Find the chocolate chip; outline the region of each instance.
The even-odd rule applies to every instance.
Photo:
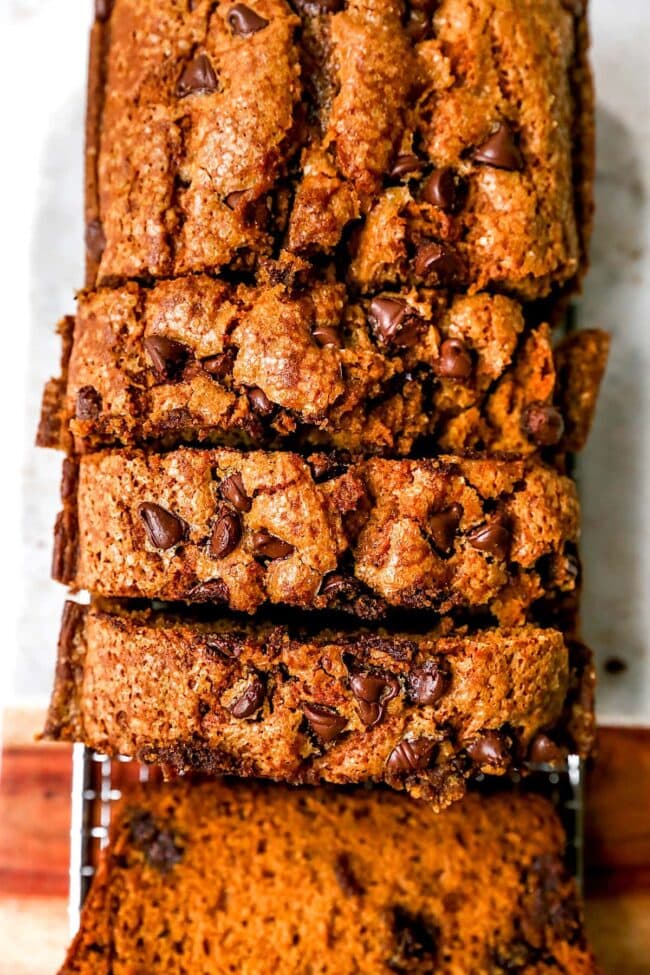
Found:
[[[246,195],[247,191],[245,190],[236,190],[231,192],[224,198],[224,202],[231,210],[235,210]]]
[[[240,512],[249,512],[252,506],[252,502],[245,490],[242,476],[238,471],[223,480],[219,487],[219,492],[222,498],[230,503]]]
[[[437,971],[438,942],[439,936],[437,928],[422,913],[413,913],[400,905],[393,909],[393,930],[395,942],[395,952],[391,959],[388,967],[394,972],[430,972]]]
[[[521,423],[523,432],[536,444],[540,446],[554,446],[561,440],[564,430],[564,422],[560,413],[554,406],[540,402],[535,402],[527,406],[523,413]]]
[[[399,346],[409,346],[417,342],[420,330],[424,323],[409,304],[403,300],[394,298],[384,297],[373,299],[370,305],[369,314],[369,322],[382,341]]]
[[[512,127],[506,122],[501,122],[496,130],[486,140],[483,144],[476,148],[472,156],[474,162],[512,171],[522,170],[523,166],[523,158],[520,150],[516,142]]]
[[[470,544],[475,548],[502,560],[506,560],[508,556],[512,539],[512,534],[502,520],[496,520],[491,523],[482,526],[469,533],[467,537]]]
[[[233,660],[238,658],[241,654],[243,641],[245,636],[236,632],[229,632],[225,633],[210,633],[203,636],[203,645],[207,654],[219,657],[225,660]]]
[[[161,829],[149,812],[143,810],[133,813],[130,823],[130,829],[131,839],[134,845],[143,852],[149,865],[165,873],[181,860],[183,853],[182,848],[177,844],[171,831],[167,829]]]
[[[163,381],[171,380],[177,377],[182,370],[188,358],[189,350],[181,342],[159,335],[144,337],[143,345],[151,360],[154,372],[157,378]]]
[[[510,744],[508,738],[500,731],[487,731],[467,746],[466,750],[471,759],[478,765],[502,769],[510,763]]]
[[[213,377],[217,379],[224,379],[232,370],[235,359],[235,351],[229,348],[226,352],[205,358],[201,363],[204,369]]]
[[[77,393],[75,414],[78,419],[83,420],[89,420],[94,419],[101,413],[102,407],[102,398],[99,392],[91,385],[87,385],[80,388]]]
[[[251,682],[233,704],[230,705],[229,709],[231,713],[235,718],[242,719],[249,717],[257,712],[264,702],[266,694],[265,686],[259,677],[255,676]]]
[[[216,74],[208,58],[204,53],[196,57],[185,66],[176,87],[176,95],[181,98],[189,95],[198,93],[205,94],[214,92],[218,90],[218,82]]]
[[[367,726],[372,727],[378,724],[383,717],[386,705],[400,693],[400,683],[395,675],[379,673],[358,673],[351,674],[350,685],[358,704],[358,709],[361,720]]]
[[[471,355],[462,341],[456,338],[447,338],[441,343],[439,357],[434,367],[437,374],[443,378],[455,380],[465,380],[471,376],[473,366]]]
[[[210,556],[215,559],[224,558],[236,549],[241,539],[242,531],[239,517],[236,512],[224,508],[220,513],[213,527],[209,545]]]
[[[318,594],[327,598],[344,598],[353,596],[358,594],[359,588],[357,580],[352,577],[343,575],[338,573],[331,573],[324,577],[321,583]]]
[[[273,405],[261,388],[257,387],[250,388],[247,394],[250,405],[256,412],[263,416],[269,416],[274,412],[275,408],[274,403]]]
[[[258,32],[268,26],[269,21],[262,17],[253,10],[242,3],[236,3],[230,10],[227,15],[227,21],[233,33],[238,36],[244,36]]]
[[[255,555],[275,560],[284,558],[292,554],[296,548],[293,545],[275,536],[266,530],[262,529],[254,533],[252,537],[253,550]]]
[[[625,661],[617,657],[610,657],[605,661],[604,666],[606,673],[613,675],[617,675],[626,671],[628,666]]]
[[[359,897],[365,895],[365,889],[356,876],[351,864],[350,856],[346,853],[342,853],[337,856],[334,866],[334,871],[336,879],[344,894],[350,897],[354,896]]]
[[[143,522],[147,536],[154,547],[164,550],[168,549],[178,544],[184,539],[187,529],[187,525],[181,518],[156,503],[145,502],[139,505],[138,513]]]
[[[555,744],[549,736],[543,733],[539,733],[534,739],[531,744],[529,754],[529,761],[535,764],[558,764],[563,758],[562,750]]]
[[[211,579],[199,583],[190,590],[189,594],[189,598],[192,602],[207,603],[228,603],[230,599],[230,593],[227,585],[222,579]]]
[[[318,326],[312,331],[312,336],[321,347],[332,346],[340,349],[342,345],[340,337],[336,329],[329,326]]]
[[[332,709],[320,704],[306,702],[302,704],[303,712],[313,733],[327,743],[333,740],[344,730],[348,720]]]
[[[405,153],[398,155],[390,173],[390,178],[398,179],[403,176],[421,169],[423,164],[421,160],[414,154]]]
[[[92,220],[87,224],[85,234],[85,242],[88,253],[91,259],[96,262],[99,262],[106,246],[106,241],[101,222],[98,220]]]
[[[434,660],[429,660],[419,667],[414,669],[407,677],[407,689],[409,697],[415,704],[424,706],[432,705],[442,698],[448,691],[451,683],[450,675]]]
[[[428,517],[428,531],[435,546],[441,553],[447,553],[451,548],[462,516],[463,510],[459,504],[455,503],[449,507]]]
[[[463,279],[465,275],[465,265],[459,256],[453,249],[442,243],[432,242],[423,245],[417,250],[414,267],[418,277],[428,283],[444,286],[456,283]]]
[[[105,22],[109,17],[112,11],[113,4],[113,0],[95,0],[95,16],[98,21]]]
[[[426,769],[432,759],[437,743],[425,738],[413,739],[415,740],[403,739],[392,751],[387,762],[387,770],[393,774],[409,774]]]
[[[467,184],[450,166],[434,170],[429,176],[422,187],[422,197],[424,201],[450,214],[456,213],[461,210],[465,202],[467,194]]]
[[[337,477],[345,473],[348,468],[349,462],[349,457],[344,453],[333,451],[328,453],[322,452],[310,454],[308,461],[313,474],[314,480],[320,483]]]

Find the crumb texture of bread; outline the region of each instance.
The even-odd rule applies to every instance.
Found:
[[[306,459],[292,453],[180,449],[161,454],[132,451],[105,451],[81,457],[77,479],[69,469],[57,543],[59,580],[100,596],[221,603],[250,614],[264,604],[284,604],[307,609],[342,609],[367,619],[378,618],[390,608],[432,611],[438,614],[485,611],[504,626],[526,621],[532,610],[575,591],[578,570],[574,550],[578,535],[578,505],[574,483],[553,469],[532,461],[444,457],[434,460],[360,460],[323,469],[320,454]]]
[[[547,748],[543,761],[561,762],[577,745],[568,734],[568,721],[577,714],[567,703],[571,679],[569,650],[560,632],[530,626],[463,632],[410,633],[359,629],[306,631],[278,624],[237,622],[226,618],[210,622],[148,611],[81,607],[69,602],[63,621],[56,684],[45,732],[48,739],[81,741],[98,752],[162,764],[177,772],[197,771],[255,776],[295,783],[340,783],[387,782],[441,808],[463,795],[465,779],[479,771],[498,775],[539,759],[540,743]]]
[[[415,975],[507,975],[600,975],[585,939],[581,903],[563,860],[565,834],[551,805],[539,796],[500,794],[485,798],[473,795],[438,817],[425,804],[405,803],[389,792],[298,790],[252,784],[177,783],[125,792],[82,915],[81,926],[59,975],[108,975],[115,972],[200,973],[207,975],[322,972],[326,975],[411,973]]]
[[[559,0],[440,0],[433,11],[418,3],[405,8],[398,0],[349,0],[347,4],[253,0],[247,5],[202,0],[183,6],[172,0],[114,0],[110,13],[93,28],[87,161],[88,283],[92,285],[136,278],[162,278],[221,269],[248,272],[283,249],[310,260],[337,262],[356,291],[367,294],[398,285],[460,285],[471,292],[490,287],[532,300],[572,286],[583,270],[591,216],[592,92],[584,51],[587,42],[584,13]]]

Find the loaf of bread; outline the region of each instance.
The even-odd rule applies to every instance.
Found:
[[[437,817],[426,804],[410,803],[387,791],[299,790],[255,784],[179,783],[126,790],[112,823],[110,845],[105,849],[82,915],[81,926],[59,975],[109,975],[116,972],[221,975],[229,973],[300,975],[313,971],[329,975],[426,975],[598,975],[598,968],[586,944],[579,895],[563,860],[565,835],[552,806],[538,795],[500,794],[485,798],[472,795]]]

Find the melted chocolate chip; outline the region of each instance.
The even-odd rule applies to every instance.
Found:
[[[321,347],[334,346],[332,347],[341,348],[342,344],[339,334],[335,328],[328,326],[318,326],[312,331],[312,336]]]
[[[401,906],[393,908],[393,931],[395,942],[395,952],[388,965],[393,972],[432,972],[437,969],[438,941],[438,930],[423,914],[416,914]]]
[[[451,683],[450,675],[442,669],[438,662],[434,660],[429,660],[419,667],[414,669],[407,677],[407,689],[409,697],[415,704],[424,706],[436,704],[448,691]]]
[[[400,693],[400,682],[395,675],[380,673],[358,673],[351,674],[350,685],[358,705],[359,716],[364,724],[369,727],[377,725],[383,717],[387,703]]]
[[[417,250],[414,267],[417,276],[428,283],[445,286],[457,283],[465,277],[465,266],[458,254],[450,247],[441,243],[431,242],[423,245]]]
[[[540,446],[554,446],[560,441],[564,432],[564,422],[561,414],[553,405],[536,402],[527,406],[522,416],[522,430],[531,441]]]
[[[196,57],[186,65],[180,77],[176,87],[176,95],[181,98],[193,94],[208,94],[218,90],[218,82],[216,74],[209,59],[204,53]]]
[[[457,213],[464,205],[467,194],[467,184],[451,167],[444,167],[433,171],[426,180],[422,188],[422,200],[450,214]]]
[[[487,138],[485,142],[475,149],[472,157],[474,162],[516,172],[523,168],[523,158],[520,150],[516,142],[512,127],[506,122],[501,122],[496,130]]]
[[[369,314],[369,322],[382,341],[398,346],[410,346],[417,342],[421,328],[423,324],[422,320],[407,302],[395,298],[384,297],[373,299],[370,305]]]
[[[92,220],[86,225],[85,242],[88,254],[93,261],[98,262],[101,258],[106,245],[106,241],[101,222],[98,220]]]
[[[451,548],[462,516],[463,510],[459,504],[455,503],[449,507],[428,517],[428,530],[436,549],[443,553],[449,552]]]
[[[227,21],[233,33],[238,36],[246,36],[257,32],[267,27],[270,22],[258,14],[253,10],[242,3],[236,3],[229,11],[227,15]]]
[[[395,179],[399,179],[404,176],[421,169],[423,165],[422,161],[414,154],[407,153],[398,155],[389,176]]]
[[[534,739],[530,746],[529,757],[530,762],[537,764],[557,764],[563,760],[563,751],[552,740],[549,736],[543,733],[539,733]]]
[[[508,557],[512,540],[512,534],[502,520],[497,520],[476,529],[467,536],[469,543],[475,548],[499,559],[505,561]]]
[[[159,380],[166,381],[176,378],[182,370],[188,358],[189,350],[181,342],[159,335],[145,337],[143,343],[145,349],[151,360],[154,373]]]
[[[93,386],[87,385],[80,388],[77,394],[75,416],[81,420],[91,420],[96,418],[102,411],[102,398],[99,392]]]
[[[261,388],[257,387],[252,387],[247,393],[249,402],[251,406],[256,412],[262,416],[269,416],[274,412],[275,408],[274,404],[270,401]]]
[[[222,498],[231,504],[240,512],[249,512],[252,506],[252,502],[245,490],[242,476],[238,471],[223,480],[219,487],[219,492]]]
[[[239,544],[242,534],[241,522],[237,513],[224,508],[220,513],[213,527],[209,545],[210,556],[215,559],[224,558],[235,550]]]
[[[439,357],[434,367],[437,374],[443,378],[455,380],[466,380],[472,375],[472,362],[471,355],[462,341],[456,338],[447,338],[441,344]]]
[[[403,739],[392,751],[387,762],[387,770],[394,775],[407,774],[425,770],[430,763],[436,748],[436,743],[426,738],[413,739],[415,740]]]
[[[351,897],[362,897],[365,893],[365,888],[359,881],[352,867],[349,854],[342,853],[337,856],[334,866],[334,871],[336,879],[341,889],[346,896]]]
[[[291,544],[281,539],[264,529],[261,529],[253,534],[252,539],[253,551],[256,556],[260,556],[274,560],[287,557],[295,551],[295,547]]]
[[[493,768],[504,769],[510,762],[510,742],[506,735],[498,731],[487,731],[467,746],[466,750],[471,759],[479,766],[487,766]]]
[[[199,583],[190,590],[189,597],[191,601],[201,603],[229,603],[230,595],[227,584],[222,579],[211,579]]]
[[[154,503],[146,502],[139,505],[138,513],[144,524],[145,530],[151,544],[158,549],[165,550],[177,545],[184,539],[187,529],[187,525],[181,518],[159,505]]]
[[[229,632],[227,633],[214,633],[206,634],[203,638],[203,643],[206,653],[219,657],[225,660],[233,660],[238,658],[241,654],[243,636],[236,633]]]
[[[165,873],[171,869],[182,859],[183,850],[176,842],[172,832],[168,829],[160,828],[149,812],[143,810],[133,814],[130,824],[131,839],[134,845],[143,852],[149,865]]]
[[[304,702],[302,706],[302,710],[313,733],[327,743],[333,740],[344,730],[348,720],[332,709],[320,704]]]
[[[265,686],[259,676],[255,676],[251,682],[244,691],[229,708],[230,712],[235,718],[242,719],[250,717],[257,712],[264,702],[266,694]]]
[[[202,366],[211,376],[217,379],[222,379],[232,372],[235,359],[235,352],[232,348],[223,353],[208,357],[202,360]]]

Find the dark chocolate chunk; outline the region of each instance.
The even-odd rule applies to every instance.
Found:
[[[240,512],[249,512],[252,506],[252,502],[245,490],[242,476],[238,471],[224,479],[219,486],[219,492],[222,498],[231,504]]]
[[[241,522],[237,513],[224,507],[220,512],[218,517],[214,524],[209,545],[210,556],[215,559],[224,558],[235,550],[239,544],[242,534]]]
[[[339,349],[342,345],[340,337],[336,329],[329,326],[318,326],[312,331],[312,336],[321,347],[333,346]]]
[[[422,168],[423,162],[416,155],[409,153],[405,153],[397,156],[396,160],[390,173],[390,178],[398,179],[405,175],[416,171]]]
[[[102,398],[99,392],[91,385],[87,385],[80,388],[77,394],[75,416],[81,420],[89,420],[94,419],[101,413],[102,407]]]
[[[182,97],[198,93],[205,94],[214,92],[218,90],[218,82],[216,74],[208,57],[204,54],[200,54],[186,65],[178,81],[176,88],[176,96]]]
[[[253,533],[252,540],[253,550],[255,555],[271,559],[279,559],[284,558],[292,554],[296,548],[293,545],[281,539],[264,529],[262,529]]]
[[[101,222],[98,220],[92,220],[86,225],[85,242],[88,254],[93,261],[99,262],[101,258],[106,245],[106,241]]]
[[[561,414],[553,405],[536,402],[528,405],[522,414],[522,430],[531,441],[540,446],[554,446],[560,441],[564,432],[564,422]]]
[[[348,720],[332,709],[320,704],[304,702],[302,706],[302,710],[313,733],[327,743],[333,740],[344,730]]]
[[[270,401],[262,389],[258,387],[254,387],[248,390],[248,399],[251,406],[256,412],[263,416],[269,416],[274,412],[275,408],[274,404]]]
[[[446,244],[431,242],[422,245],[418,248],[415,259],[415,271],[417,276],[428,283],[444,286],[454,284],[462,280],[465,275],[465,265],[457,253]]]
[[[501,122],[498,127],[486,140],[483,144],[476,148],[472,156],[474,162],[512,171],[522,170],[523,166],[523,157],[515,139],[513,131],[509,123]]]
[[[146,502],[139,505],[138,513],[143,522],[147,536],[154,547],[164,550],[168,549],[178,544],[184,539],[187,529],[187,525],[181,518],[159,505],[154,503]]]
[[[467,184],[450,166],[434,170],[429,176],[422,187],[422,200],[450,214],[457,213],[464,205],[467,194]]]
[[[511,532],[502,520],[498,519],[476,529],[467,536],[469,542],[475,548],[501,560],[507,560],[512,540]]]
[[[433,924],[421,913],[413,913],[400,905],[393,909],[393,930],[395,942],[395,951],[389,962],[389,968],[396,972],[432,972],[437,971],[438,942],[439,936],[437,927]]]
[[[403,300],[389,297],[381,297],[372,300],[369,311],[369,320],[372,327],[382,341],[399,346],[409,346],[417,342],[423,323],[421,319],[410,305]]]
[[[227,21],[233,33],[238,36],[244,36],[258,32],[267,26],[270,22],[242,3],[236,3],[229,11],[227,15]]]
[[[189,597],[191,601],[202,603],[207,602],[228,603],[230,598],[230,593],[227,585],[222,579],[211,579],[199,583],[190,590]]]
[[[429,660],[419,667],[414,669],[407,677],[407,690],[410,699],[417,705],[432,705],[442,698],[449,690],[451,682],[450,675],[434,660]]]
[[[547,734],[543,733],[539,733],[532,741],[529,752],[529,761],[535,764],[557,764],[563,760],[563,754],[562,749],[557,746]]]
[[[202,366],[211,376],[217,379],[222,379],[232,372],[232,368],[235,360],[235,349],[230,349],[222,353],[202,359]]]
[[[462,507],[454,502],[450,507],[430,515],[428,519],[428,530],[436,549],[443,553],[447,553],[451,549],[463,512]]]
[[[488,766],[494,768],[502,769],[508,766],[511,758],[509,740],[505,734],[499,731],[486,731],[479,737],[469,744],[466,749],[469,756],[478,766]]]
[[[206,652],[211,655],[219,657],[225,660],[233,660],[238,658],[241,653],[244,636],[235,632],[221,633],[216,632],[203,635],[202,642]]]
[[[358,709],[361,720],[367,727],[373,727],[380,722],[384,714],[386,705],[400,693],[400,683],[396,676],[379,672],[371,673],[358,672],[352,674],[350,678],[350,685],[358,704]]]
[[[182,370],[189,355],[189,350],[181,342],[159,335],[144,337],[143,345],[151,360],[154,373],[160,381],[167,381],[176,378]]]
[[[434,367],[437,374],[443,378],[457,380],[467,380],[472,374],[472,358],[464,343],[458,338],[447,338],[441,344],[439,357]]]
[[[365,893],[365,889],[358,879],[352,867],[350,857],[348,853],[343,852],[338,855],[335,861],[334,868],[335,877],[341,889],[346,896],[353,897],[362,897]]]
[[[251,682],[244,691],[229,708],[230,712],[235,718],[242,719],[247,718],[256,713],[264,702],[266,694],[265,686],[259,676],[255,676]]]
[[[413,739],[415,740],[403,739],[392,751],[387,762],[387,770],[393,774],[409,774],[426,769],[431,762],[437,743],[425,738]]]

